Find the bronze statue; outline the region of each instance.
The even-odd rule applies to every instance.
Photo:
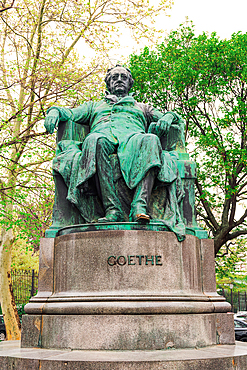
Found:
[[[48,133],[53,133],[55,127],[65,121],[89,126],[90,130],[83,142],[72,140],[64,140],[58,144],[59,149],[53,163],[53,170],[61,175],[68,189],[67,200],[77,207],[85,222],[121,222],[126,220],[121,201],[116,189],[115,168],[111,156],[117,153],[118,163],[125,184],[132,193],[132,200],[130,205],[129,220],[133,222],[149,223],[151,215],[148,209],[152,192],[155,188],[166,188],[166,204],[162,207],[170,209],[164,211],[163,221],[166,226],[184,238],[185,232],[185,227],[180,215],[179,204],[183,196],[183,191],[176,164],[176,153],[162,150],[160,138],[167,138],[171,128],[175,127],[182,138],[184,124],[182,119],[174,112],[162,113],[148,104],[138,103],[129,92],[134,82],[131,73],[127,68],[118,65],[108,70],[105,80],[107,88],[105,99],[97,102],[89,101],[76,108],[51,107],[48,111],[45,121],[45,126]],[[92,185],[102,203],[104,215],[97,217],[91,208],[89,199],[92,192]]]

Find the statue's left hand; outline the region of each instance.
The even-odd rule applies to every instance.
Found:
[[[156,122],[153,122],[150,124],[148,132],[151,133],[155,134],[159,137],[160,137],[168,133],[174,117],[172,114],[168,113]]]

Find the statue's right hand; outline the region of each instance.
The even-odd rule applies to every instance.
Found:
[[[56,128],[59,121],[59,112],[57,110],[53,109],[48,113],[48,114],[45,119],[44,125],[46,129],[47,132],[51,134],[54,132],[55,126]]]

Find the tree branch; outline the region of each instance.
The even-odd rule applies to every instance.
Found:
[[[0,11],[0,13],[4,13],[3,12],[8,10],[12,8],[13,8],[15,0],[12,0],[12,2],[9,6],[1,8]]]
[[[228,240],[232,240],[238,237],[243,235],[247,235],[247,229],[242,229],[244,230],[239,230],[234,232],[230,234],[229,233]]]

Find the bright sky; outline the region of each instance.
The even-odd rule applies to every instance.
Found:
[[[247,0],[174,0],[174,4],[171,10],[169,11],[170,17],[165,17],[163,16],[157,17],[155,28],[169,32],[173,29],[177,29],[181,23],[184,23],[187,17],[192,20],[195,26],[197,35],[207,30],[210,33],[216,31],[221,38],[230,38],[233,33],[238,31],[247,32]],[[123,47],[121,51],[115,51],[112,55],[112,61],[117,60],[121,61],[121,55],[127,57],[132,52],[144,47],[144,43],[139,46],[125,36],[121,42]],[[151,4],[153,0],[150,1]]]
[[[170,12],[171,16],[170,18],[166,19],[164,28],[169,29],[167,30],[176,29],[180,23],[184,22],[186,16],[194,22],[198,33],[205,31],[211,32],[216,31],[221,38],[229,38],[231,34],[238,31],[247,32],[247,19],[246,21],[247,4],[247,0],[174,0],[174,5]]]

